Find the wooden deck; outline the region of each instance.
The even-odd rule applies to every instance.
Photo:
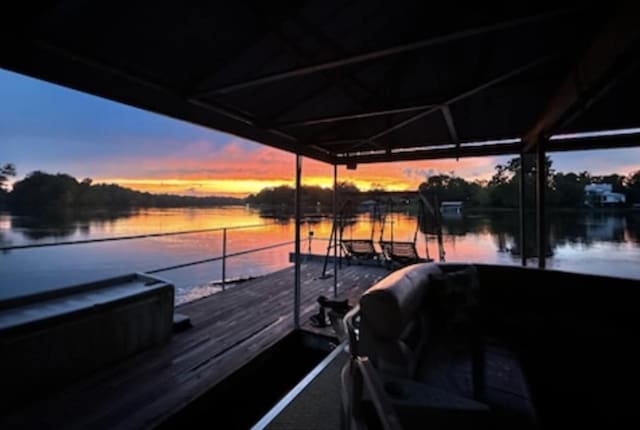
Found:
[[[177,312],[190,316],[193,327],[175,335],[168,344],[137,355],[116,366],[102,371],[85,380],[76,383],[63,391],[39,400],[7,417],[0,417],[0,428],[119,428],[149,428],[165,419],[293,330],[293,267],[263,277],[239,284],[212,296],[178,307]],[[317,311],[316,298],[321,294],[332,297],[333,278],[319,279],[323,267],[318,262],[306,262],[301,268],[301,322],[306,323],[310,315]],[[339,296],[355,302],[361,293],[389,271],[382,268],[353,265],[339,269]]]

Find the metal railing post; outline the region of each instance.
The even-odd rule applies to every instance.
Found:
[[[226,258],[227,236],[227,230],[228,229],[224,228],[222,234],[223,232],[222,249],[222,290],[225,291],[226,281]]]

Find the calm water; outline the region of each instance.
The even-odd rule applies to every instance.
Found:
[[[138,271],[146,271],[221,255],[222,233],[215,232],[90,244],[6,251],[0,255],[0,298],[4,298],[96,280]],[[231,226],[265,224],[261,227],[228,231],[227,253],[293,240],[294,222],[261,218],[259,212],[242,207],[201,209],[153,209],[104,217],[91,216],[84,219],[52,219],[46,224],[30,218],[0,214],[0,242],[2,246],[86,239]],[[572,271],[640,278],[640,212],[613,213],[563,212],[550,214],[549,232],[550,242],[548,267]],[[447,261],[468,261],[519,264],[518,221],[517,212],[497,212],[445,218],[444,245]],[[157,275],[175,282],[178,304],[216,292],[220,288],[209,284],[221,278],[221,261],[164,272]],[[293,249],[293,244],[229,259],[227,265],[227,278],[258,276],[288,266],[288,255]],[[331,219],[316,217],[303,225],[303,238],[311,230],[315,233],[310,247],[314,253],[324,253],[331,230]],[[399,213],[391,216],[395,240],[412,240],[416,229],[415,217]],[[346,238],[370,237],[372,222],[367,214],[362,214],[343,232]],[[427,238],[430,257],[437,256],[435,236]],[[417,246],[422,255],[426,256],[425,237],[419,233]],[[379,238],[379,224],[375,224],[375,241]],[[385,238],[389,238],[391,223],[386,225]],[[301,248],[307,252],[309,244],[306,239]]]

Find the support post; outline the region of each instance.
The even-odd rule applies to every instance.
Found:
[[[338,197],[337,199],[338,188],[337,177],[338,173],[338,169],[337,164],[334,164],[334,177],[333,208],[334,236],[334,256],[333,269],[334,273],[333,280],[333,290],[334,298],[337,298],[338,292],[337,293],[338,275],[338,242],[337,223]]]
[[[537,174],[536,181],[536,210],[537,234],[538,268],[546,268],[546,251],[545,218],[545,196],[546,180],[545,145],[545,141],[539,141],[537,147],[537,166],[536,170]]]
[[[519,210],[520,232],[520,246],[521,262],[522,266],[527,266],[526,243],[526,186],[525,157],[525,153],[521,152],[520,156],[519,199]]]
[[[294,286],[294,324],[296,328],[300,328],[300,296],[301,282],[300,271],[301,257],[300,252],[301,228],[301,181],[302,157],[300,154],[296,154],[296,168],[295,191],[295,200],[294,204],[295,220],[295,241]]]
[[[227,229],[225,228],[223,229],[222,246],[222,290],[225,291],[226,283],[226,258],[227,236]]]

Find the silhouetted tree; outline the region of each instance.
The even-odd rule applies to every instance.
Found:
[[[481,187],[478,183],[468,182],[461,177],[445,174],[429,176],[422,186],[425,191],[437,195],[439,201],[462,201],[471,205],[475,204],[473,197],[477,193]]]
[[[79,182],[70,175],[59,173],[55,175],[37,171],[31,173],[24,179],[15,183],[13,189],[9,195],[9,204],[12,209],[21,212],[47,212],[65,209],[123,209],[139,207],[177,207],[240,204],[244,200],[228,197],[197,197],[162,194],[152,194],[145,192],[140,192],[112,184],[93,184],[91,178],[86,178]]]
[[[520,157],[510,159],[505,165],[498,164],[495,167],[496,172],[488,183],[488,189],[490,205],[494,207],[517,208],[519,205],[519,194],[520,172],[521,167]],[[537,173],[537,165],[531,157],[525,157],[525,162],[524,166],[525,174],[525,186],[527,190],[533,190],[535,185],[535,180]],[[551,189],[552,179],[555,172],[552,168],[552,162],[549,156],[546,156],[545,164],[547,181],[546,180],[547,188]],[[526,205],[530,207],[534,202],[535,197],[533,192],[528,192],[524,195],[527,197]]]
[[[246,199],[248,203],[253,204],[267,206],[283,206],[289,209],[293,208],[295,196],[295,189],[284,184],[283,186],[264,188],[256,194],[252,194]],[[302,186],[301,202],[304,207],[316,207],[319,203],[322,208],[326,210],[331,209],[333,202],[333,189],[316,186]],[[360,191],[357,186],[349,182],[340,182],[338,185],[338,205],[342,207],[345,201],[349,200],[357,205],[361,198]]]
[[[640,170],[629,174],[625,180],[625,187],[627,191],[628,202],[632,204],[635,203],[640,203]]]
[[[6,191],[6,183],[10,177],[16,176],[16,170],[15,165],[11,163],[8,163],[0,167],[0,191]]]
[[[0,166],[0,209],[5,205],[7,196],[6,183],[9,178],[16,175],[16,169],[14,164],[8,163],[7,164]]]
[[[552,189],[548,196],[548,200],[551,205],[557,207],[579,207],[583,205],[585,196],[584,191],[585,186],[592,182],[590,174],[585,171],[578,174],[572,172],[568,173],[555,173],[552,180]]]

